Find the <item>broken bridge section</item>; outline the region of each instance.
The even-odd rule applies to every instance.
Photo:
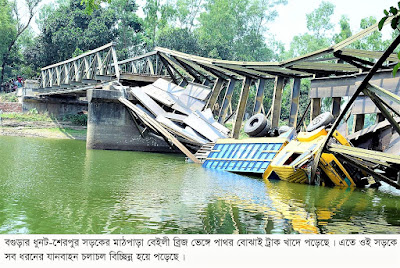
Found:
[[[343,98],[352,95],[359,84],[383,54],[382,52],[356,50],[345,47],[378,29],[376,24],[335,45],[298,57],[280,62],[253,62],[233,61],[207,58],[158,47],[148,53],[120,61],[116,57],[114,42],[66,61],[42,68],[40,87],[36,92],[36,97],[46,102],[47,98],[58,99],[75,98],[88,101],[89,116],[87,148],[105,149],[155,151],[166,152],[172,148],[180,150],[196,163],[193,153],[202,146],[208,147],[219,139],[229,137],[238,139],[245,116],[263,112],[270,120],[274,129],[284,121],[299,132],[310,107],[310,120],[321,114],[323,98],[332,98],[330,110],[336,119],[341,114]],[[397,54],[390,53],[378,68],[367,86],[352,108],[356,133],[351,134],[360,140],[364,134],[356,132],[364,127],[364,114],[377,113],[377,117],[380,121],[386,118],[388,123],[371,129],[386,129],[392,126],[393,142],[398,141],[398,118],[393,118],[392,114],[399,116],[399,78],[390,78],[390,71],[398,61]],[[310,101],[299,121],[300,93],[303,79],[311,79]],[[281,106],[284,88],[290,84],[290,111],[289,118],[281,118]],[[264,107],[264,93],[268,84],[273,84],[271,107]],[[232,120],[232,130],[228,131],[224,126],[228,120]],[[355,152],[346,153],[345,158]],[[384,140],[391,140],[386,135]]]

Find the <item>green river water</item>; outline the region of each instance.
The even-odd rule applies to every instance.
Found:
[[[318,187],[288,183],[281,181],[264,181],[258,177],[250,177],[204,169],[199,165],[185,163],[184,157],[179,155],[135,152],[86,150],[84,141],[13,137],[0,137],[0,233],[5,234],[23,233],[28,234],[92,234],[111,233],[115,234],[174,233],[188,234],[219,233],[223,234],[240,233],[263,234],[268,233],[400,233],[400,192],[387,186],[376,189],[349,189]]]

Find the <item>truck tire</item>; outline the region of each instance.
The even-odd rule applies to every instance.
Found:
[[[267,122],[263,130],[257,134],[256,133],[256,137],[267,137],[269,132],[271,128],[271,124],[267,119]]]
[[[258,113],[260,114],[253,115],[246,123],[244,127],[244,132],[250,136],[251,137],[253,137],[260,133],[265,127],[267,123],[267,120],[264,114]]]
[[[333,122],[334,120],[334,119],[333,115],[329,112],[326,112],[319,115],[311,121],[306,130],[308,132],[310,132],[322,126],[325,126]]]

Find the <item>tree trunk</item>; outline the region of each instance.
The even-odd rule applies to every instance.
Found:
[[[5,56],[3,56],[2,68],[1,73],[0,81],[0,85],[2,85],[4,80],[4,76],[6,63],[7,57]]]

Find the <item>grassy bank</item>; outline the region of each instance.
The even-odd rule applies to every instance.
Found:
[[[1,94],[0,92],[0,102],[18,102],[18,97],[17,97],[15,92],[10,93],[6,93],[2,92]]]
[[[75,139],[86,140],[86,129],[87,115],[68,115],[60,119],[56,119],[56,118],[47,114],[39,114],[35,109],[26,113],[4,113],[0,114],[0,135],[16,136],[39,137],[65,139]]]

